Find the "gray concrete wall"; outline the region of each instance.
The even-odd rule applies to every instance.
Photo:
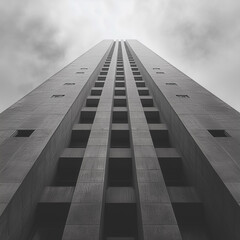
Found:
[[[234,240],[240,239],[240,211],[239,207],[240,193],[240,114],[222,101],[147,48],[136,40],[128,40],[127,43],[136,59],[144,78],[148,85],[172,137],[172,141],[181,153],[184,159],[184,168],[190,181],[196,188],[204,204],[205,218],[214,239],[229,239]],[[208,129],[216,129],[225,130],[229,135],[229,137],[213,137],[208,131]],[[182,97],[176,95],[188,95],[188,97]],[[165,83],[176,83],[176,85],[170,85]]]
[[[78,117],[82,106],[85,102],[85,99],[109,51],[113,41],[109,40],[105,40],[100,43],[70,64],[9,108],[0,115],[0,212],[0,239],[16,239],[25,238],[33,221],[34,210],[39,199],[44,186],[49,185],[53,178],[59,156],[64,148],[68,145],[72,127]],[[15,132],[20,129],[33,129],[35,130],[30,137],[14,137]],[[64,94],[65,96],[61,98],[51,98],[55,94]],[[70,82],[76,85],[63,85]]]

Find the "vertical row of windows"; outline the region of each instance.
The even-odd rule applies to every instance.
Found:
[[[108,172],[105,209],[104,214],[104,228],[103,235],[104,239],[137,239],[137,212],[135,196],[135,192],[133,184],[132,161],[130,145],[129,127],[128,122],[128,113],[126,95],[124,69],[121,44],[119,44],[116,70],[114,94],[114,105],[112,115],[112,126],[110,144],[110,155],[108,161]]]
[[[41,240],[52,239],[58,240],[62,239],[62,236],[65,224],[68,214],[74,190],[81,166],[85,150],[86,149],[92,126],[96,113],[102,91],[106,78],[110,64],[114,48],[114,44],[105,62],[90,92],[90,95],[87,97],[85,106],[81,110],[78,123],[73,126],[69,146],[63,152],[59,159],[56,174],[52,182],[51,186],[46,187],[37,208],[35,224],[29,238],[33,240],[37,239]],[[32,134],[32,131],[19,131],[16,137],[28,136]],[[71,82],[64,85],[74,85]],[[81,72],[76,72],[79,74],[84,74]],[[82,68],[81,71],[88,68]]]
[[[188,239],[188,236],[196,237],[200,240],[208,239],[209,236],[204,219],[203,206],[196,193],[195,188],[189,185],[183,170],[183,164],[181,156],[177,153],[176,149],[172,147],[168,130],[165,124],[162,123],[158,108],[154,106],[154,102],[152,97],[141,74],[127,45],[125,44],[129,60],[140,98],[153,142],[159,162],[169,194],[183,240]],[[218,135],[219,132],[209,132],[213,135]],[[162,74],[165,72],[155,72],[158,74]]]

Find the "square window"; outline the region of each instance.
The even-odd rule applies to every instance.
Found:
[[[116,76],[116,80],[124,80],[124,76]]]
[[[132,186],[132,159],[130,158],[109,158],[108,180],[108,185],[114,187],[123,187]]]
[[[26,130],[17,130],[15,136],[13,137],[30,137],[30,135],[35,131],[33,130],[28,130],[24,129]]]
[[[91,93],[92,96],[100,96],[102,92],[102,89],[100,88],[92,88]]]
[[[138,87],[138,92],[140,96],[148,96],[149,94],[149,92],[148,88],[141,88],[143,89],[139,88]]]
[[[125,96],[126,95],[125,88],[115,88],[115,96]]]
[[[96,111],[81,111],[80,119],[79,123],[91,123],[89,124],[93,123],[96,113]]]
[[[104,239],[130,239],[138,239],[137,221],[137,208],[135,203],[107,203],[105,206],[105,211],[104,232]]]
[[[69,147],[72,148],[85,148],[87,145],[88,139],[90,134],[90,130],[73,130],[72,133],[70,145]]]
[[[87,98],[86,103],[86,107],[97,107],[99,103],[99,98],[95,97],[91,97],[91,96]]]
[[[105,82],[103,81],[96,81],[94,86],[97,87],[103,87]]]
[[[114,107],[126,107],[126,97],[115,97],[114,100]]]
[[[147,123],[160,123],[160,118],[159,113],[160,112],[156,111],[152,110],[154,111],[144,111],[145,116],[147,121]]]
[[[146,98],[148,97],[144,98],[142,98],[140,99],[143,107],[153,107],[154,103],[153,105],[153,99],[150,97]]]
[[[126,111],[113,111],[112,123],[128,123],[128,112]]]
[[[102,71],[101,70],[100,75],[107,75],[108,72],[106,71]]]
[[[135,76],[136,75],[141,75],[139,71],[133,71],[133,75]]]
[[[98,79],[96,80],[101,81],[105,81],[106,77],[107,76],[98,76]]]
[[[168,131],[166,130],[150,130],[150,132],[155,149],[156,148],[169,148],[171,147],[169,139]]]
[[[125,82],[123,81],[116,81],[115,83],[115,87],[125,87]]]
[[[146,86],[144,81],[138,81],[137,83],[136,81],[136,86],[139,87],[145,87]]]
[[[142,76],[134,76],[135,81],[141,81],[142,80]]]
[[[130,148],[130,141],[129,130],[112,130],[111,133],[111,148]]]

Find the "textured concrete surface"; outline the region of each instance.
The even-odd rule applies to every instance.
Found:
[[[216,239],[240,239],[239,218],[240,214],[238,192],[240,192],[239,184],[240,176],[239,151],[240,135],[239,136],[240,122],[240,114],[222,101],[175,68],[163,59],[135,40],[128,40],[127,43],[130,48],[132,53],[135,58],[143,76],[146,80],[149,87],[163,118],[166,123],[175,146],[176,146],[184,157],[183,166],[185,172],[191,184],[195,187],[204,206],[205,219],[212,236]],[[213,137],[209,132],[210,129],[217,130],[224,130],[230,135],[227,137]],[[160,70],[163,74],[157,74]]]
[[[240,239],[240,213],[239,209],[240,195],[240,114],[137,41],[133,40],[121,41],[104,40],[60,71],[0,115],[0,239],[13,240],[55,240],[100,239],[181,240]]]

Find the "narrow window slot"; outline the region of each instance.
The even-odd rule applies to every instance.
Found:
[[[17,130],[14,136],[15,137],[30,137],[35,130],[23,129],[19,130]]]

